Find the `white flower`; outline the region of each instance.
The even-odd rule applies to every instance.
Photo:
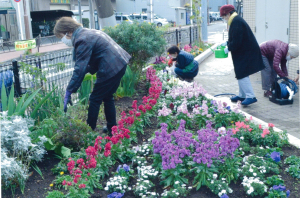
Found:
[[[251,168],[248,170],[251,172],[253,172],[253,169]]]
[[[128,187],[129,192],[131,189],[131,187]]]
[[[175,184],[179,184],[181,182],[177,181],[176,180]]]
[[[261,149],[265,149],[263,147],[259,147]]]
[[[213,174],[213,178],[216,179],[217,179],[218,174],[217,176],[217,174]]]
[[[109,190],[109,187],[105,187],[104,190],[107,191]]]
[[[107,182],[107,186],[110,186],[112,184],[109,182]]]
[[[227,179],[223,178],[221,179],[224,181]]]
[[[221,192],[222,194],[226,194],[226,190],[222,190]]]
[[[192,189],[192,186],[189,186],[188,189]]]
[[[230,187],[229,189],[229,193],[232,193],[233,191]]]
[[[174,193],[178,196],[179,196],[179,193],[178,192]]]
[[[245,140],[244,139],[243,135],[242,137],[240,137],[241,140]]]
[[[253,176],[256,176],[258,174],[254,173],[253,172]]]

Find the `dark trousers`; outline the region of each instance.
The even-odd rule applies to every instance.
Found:
[[[113,95],[117,90],[119,86],[121,79],[125,73],[127,65],[120,72],[113,77],[101,83],[96,83],[92,92],[89,99],[89,104],[88,115],[87,124],[94,130],[96,127],[96,125],[100,108],[103,100],[104,104],[104,110],[107,123],[107,127],[110,132],[111,132],[111,128],[116,125],[117,125],[116,118],[116,112]]]
[[[184,79],[192,79],[196,76],[197,76],[199,68],[198,70],[198,62],[195,61],[194,64],[194,68],[189,72],[183,72],[183,69],[181,69],[177,67],[176,67],[174,71],[175,71],[176,74]]]

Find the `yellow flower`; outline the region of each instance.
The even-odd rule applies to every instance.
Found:
[[[202,47],[201,49],[200,47],[199,51],[203,51]]]
[[[234,123],[234,121],[231,121],[231,123]]]
[[[53,184],[50,184],[50,187],[53,187]]]
[[[60,175],[63,175],[64,173],[65,172],[60,172]]]

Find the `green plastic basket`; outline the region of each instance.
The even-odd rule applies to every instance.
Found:
[[[211,49],[214,53],[215,54],[215,58],[227,58],[228,56],[228,54],[225,54],[224,49],[227,47],[223,46],[218,46],[215,50]]]

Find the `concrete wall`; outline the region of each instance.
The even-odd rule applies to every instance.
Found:
[[[299,47],[299,19],[298,4],[298,0],[291,0],[290,13],[290,30],[289,39],[289,43],[297,44]],[[295,59],[294,59],[289,62],[289,68],[288,66],[289,74],[290,76],[295,77],[296,77],[296,72],[299,68],[299,57]]]
[[[208,5],[210,13],[211,12],[219,12],[219,7],[220,7],[227,4],[227,0],[209,0],[209,5]]]

